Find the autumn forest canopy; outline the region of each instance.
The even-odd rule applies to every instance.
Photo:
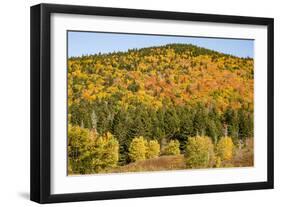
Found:
[[[253,166],[253,127],[254,59],[237,57],[189,44],[168,44],[163,46],[134,49],[123,52],[102,53],[78,57],[69,57],[68,62],[68,174],[80,174],[153,170],[182,169],[195,168],[230,167]]]

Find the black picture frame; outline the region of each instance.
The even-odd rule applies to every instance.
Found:
[[[274,186],[274,150],[273,144],[274,126],[274,76],[273,72],[274,32],[274,20],[270,18],[203,14],[161,11],[143,10],[111,8],[48,4],[40,4],[31,7],[31,34],[30,38],[31,46],[31,127],[31,146],[30,159],[31,163],[30,186],[30,200],[40,203],[46,203],[114,199],[154,196],[161,196],[185,194],[206,193],[216,192],[235,191],[262,189],[272,189]],[[144,18],[189,21],[199,22],[245,24],[252,25],[262,25],[267,26],[267,58],[268,62],[267,69],[268,78],[267,89],[268,96],[267,99],[267,165],[267,182],[255,182],[232,184],[226,184],[195,186],[128,190],[97,192],[91,192],[67,194],[51,194],[50,177],[51,172],[50,153],[51,145],[50,141],[51,119],[51,101],[51,93],[50,46],[50,33],[51,29],[50,20],[51,13],[59,13],[124,17]]]

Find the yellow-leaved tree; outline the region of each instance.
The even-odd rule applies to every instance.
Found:
[[[130,159],[132,162],[145,160],[146,159],[147,145],[147,140],[141,136],[133,139],[129,147],[129,155]]]
[[[195,136],[197,137],[192,137],[188,138],[188,141],[186,147],[186,151],[185,156],[186,164],[188,168],[203,168],[212,167],[214,164],[214,157],[215,159],[214,152],[214,146],[210,138],[206,136]]]
[[[111,168],[117,166],[118,161],[119,157],[119,144],[117,140],[111,133],[107,132],[107,133],[101,136],[97,135],[99,136],[94,137],[93,142],[92,150],[90,150],[91,152],[92,164],[92,168],[94,172],[101,172]]]
[[[232,159],[233,155],[234,145],[231,137],[222,137],[217,144],[216,149],[216,153],[219,158],[220,156],[221,161],[228,161]]]
[[[89,130],[83,128],[79,126],[75,126],[69,125],[68,128],[68,173],[71,174],[83,174],[90,173],[91,169],[91,163],[89,147],[91,145],[91,141],[89,138]]]
[[[168,144],[164,149],[164,154],[167,155],[179,155],[180,153],[180,144],[178,140],[170,140]]]
[[[146,158],[149,159],[159,157],[160,150],[160,146],[157,140],[149,140],[147,143],[147,147]]]
[[[119,157],[119,144],[116,138],[114,138],[112,134],[108,133],[101,135],[92,132],[88,129],[78,126],[73,126],[69,125],[68,128],[68,174],[86,174],[103,172],[117,165]]]

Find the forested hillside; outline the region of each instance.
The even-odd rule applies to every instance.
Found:
[[[72,57],[68,59],[68,142],[69,174],[76,174],[93,173],[111,171],[115,171],[132,162],[154,159],[162,155],[185,156],[186,168],[196,168],[230,166],[247,166],[253,164],[252,146],[253,126],[254,62],[252,58],[240,58],[188,44],[170,44],[164,46],[130,50],[126,52],[119,52],[104,54],[98,54],[79,57]],[[192,149],[200,150],[201,143],[203,152],[207,148],[207,161],[204,154],[193,154]]]

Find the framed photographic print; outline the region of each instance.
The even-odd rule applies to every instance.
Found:
[[[31,200],[42,203],[96,200],[231,191],[273,188],[273,19],[269,18],[234,16],[96,7],[44,4],[31,6]]]

